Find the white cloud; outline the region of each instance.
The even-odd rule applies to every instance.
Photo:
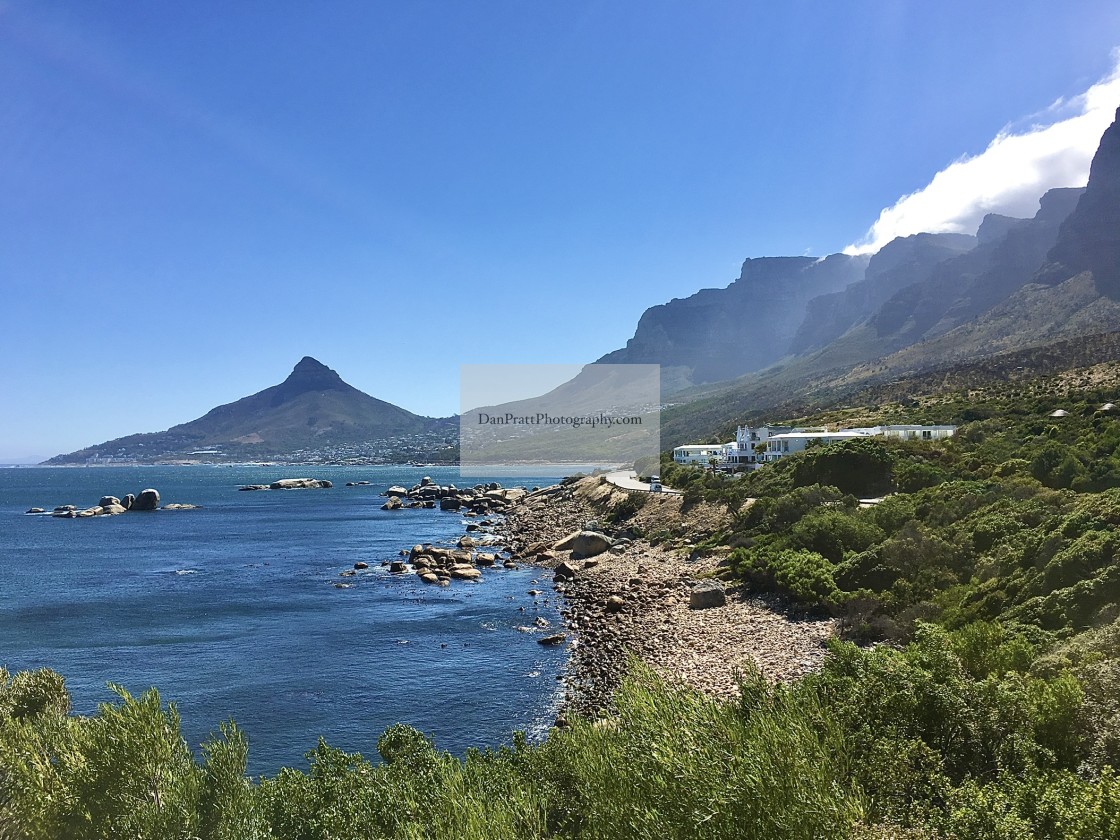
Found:
[[[923,232],[974,233],[985,214],[993,212],[1019,217],[1032,217],[1037,210],[1039,197],[1050,188],[1085,185],[1091,161],[1106,128],[1112,123],[1120,98],[1120,52],[1111,75],[1070,100],[1058,100],[1042,115],[1051,121],[1045,124],[1035,123],[1021,131],[1002,130],[981,154],[957,160],[937,173],[926,187],[899,199],[895,204],[883,210],[864,238],[846,248],[845,254],[873,253],[896,237]]]

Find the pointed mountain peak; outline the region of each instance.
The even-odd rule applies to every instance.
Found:
[[[312,357],[306,355],[297,364],[281,386],[286,391],[298,391],[319,390],[346,387],[346,384],[336,372]]]
[[[333,373],[335,372],[311,356],[304,356],[293,369],[292,373],[295,374],[305,375],[311,373],[322,373],[326,372]]]

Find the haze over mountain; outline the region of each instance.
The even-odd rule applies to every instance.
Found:
[[[994,250],[989,268],[970,283],[965,271],[946,277],[944,286],[924,289],[909,307],[908,319],[917,322],[924,310],[947,313],[940,321],[903,337],[899,320],[888,326],[895,326],[897,351],[852,372],[852,376],[867,376],[869,367],[878,366],[881,371],[909,372],[938,364],[1042,346],[1055,342],[1120,330],[1120,108],[1116,120],[1106,131],[1092,163],[1088,184],[1068,214],[1069,194],[1044,197],[1039,213],[1031,223],[1013,227]]]
[[[1041,197],[1037,213],[1030,220],[989,213],[974,235],[924,233],[895,239],[869,258],[836,254],[815,262],[796,257],[746,260],[741,277],[725,289],[709,289],[646,310],[626,347],[608,354],[599,361],[659,363],[665,366],[662,392],[683,403],[728,386],[719,382],[744,377],[742,388],[772,380],[774,388],[787,388],[832,378],[857,379],[896,369],[903,372],[1120,329],[1120,128],[1115,122],[1103,135],[1086,188],[1054,188]]]
[[[662,393],[672,393],[694,384],[728,379],[748,371],[763,368],[780,359],[805,316],[806,303],[813,298],[839,290],[862,278],[870,258],[835,254],[822,260],[809,257],[781,257],[746,259],[739,278],[723,289],[703,289],[690,296],[649,308],[640,318],[634,337],[622,348],[597,359],[598,364],[662,364]]]
[[[157,460],[183,460],[262,459],[313,451],[324,457],[354,457],[360,449],[368,454],[384,450],[401,451],[415,445],[417,455],[436,449],[454,427],[453,419],[424,418],[392,404],[375,398],[346,383],[336,372],[311,357],[303,357],[283,382],[228,404],[218,406],[197,419],[157,433],[135,434],[50,459],[48,464],[101,463],[117,461],[146,462]]]

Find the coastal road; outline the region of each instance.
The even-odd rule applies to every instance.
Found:
[[[638,480],[635,472],[631,471],[616,471],[607,474],[605,477],[607,481],[622,489],[629,490],[638,490],[650,492],[649,484]],[[669,494],[680,494],[681,491],[664,487],[662,492]]]

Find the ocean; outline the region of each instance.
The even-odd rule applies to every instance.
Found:
[[[402,721],[433,737],[438,747],[453,752],[508,743],[515,729],[538,737],[552,723],[560,697],[566,651],[537,644],[538,634],[517,630],[540,619],[560,628],[559,603],[544,572],[531,568],[485,570],[482,584],[455,581],[448,589],[425,585],[413,574],[392,575],[381,564],[417,542],[454,543],[468,522],[456,513],[428,509],[381,511],[381,491],[394,484],[412,486],[425,474],[442,484],[472,485],[452,467],[190,467],[0,468],[0,665],[11,671],[48,667],[64,675],[77,713],[86,714],[115,699],[107,683],[118,683],[135,695],[153,686],[180,711],[184,736],[195,749],[223,720],[232,719],[249,735],[249,773],[270,775],[283,766],[306,767],[304,756],[322,735],[331,745],[376,759],[376,739],[388,726]],[[159,490],[162,503],[194,503],[202,508],[70,520],[24,513],[29,507],[92,506],[104,495],[124,496],[150,487]],[[307,476],[334,481],[331,489],[241,492],[238,486]],[[545,486],[556,477],[504,480],[503,486]],[[360,560],[371,568],[343,577]],[[369,486],[345,487],[346,481],[371,481]]]

